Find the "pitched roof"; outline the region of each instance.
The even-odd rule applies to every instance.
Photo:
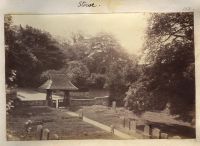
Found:
[[[49,79],[43,84],[38,88],[42,89],[46,89],[59,90],[67,90],[71,91],[78,90],[78,88],[72,84],[70,80],[69,80],[65,74],[50,74],[49,77]]]

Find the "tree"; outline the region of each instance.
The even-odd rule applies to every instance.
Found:
[[[87,87],[87,79],[89,76],[89,71],[86,65],[85,66],[82,62],[76,61],[72,61],[67,64],[67,68],[66,71],[64,71],[74,84],[75,85],[80,89],[83,88]]]
[[[6,55],[6,80],[8,84],[9,75],[12,70],[16,70],[16,83],[20,86],[38,86],[40,83],[39,77],[42,72],[49,69],[57,69],[61,68],[64,62],[64,56],[57,41],[55,41],[49,33],[34,28],[30,26],[22,27],[21,25],[17,26],[12,24],[12,17],[9,15],[5,15],[5,33]]]
[[[105,74],[97,73],[91,73],[90,77],[88,79],[88,81],[87,81],[90,88],[103,89],[106,81],[106,75]]]
[[[182,117],[188,118],[190,112],[194,111],[195,99],[195,86],[194,63],[194,37],[193,30],[194,32],[193,19],[193,13],[154,13],[149,20],[149,24],[147,30],[146,41],[144,51],[146,62],[144,73],[142,79],[136,83],[139,83],[135,90],[133,86],[129,91],[127,98],[134,103],[129,106],[136,111],[143,111],[148,110],[157,109],[161,110],[165,108],[166,103],[170,103],[171,114],[178,114]],[[142,97],[141,102],[134,102],[138,100],[139,96]]]

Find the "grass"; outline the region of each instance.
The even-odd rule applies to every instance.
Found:
[[[100,129],[82,121],[82,120],[77,117],[72,117],[70,116],[58,109],[47,107],[18,107],[13,113],[8,116],[7,117],[7,134],[13,135],[11,136],[13,137],[9,137],[8,140],[36,140],[36,127],[38,124],[42,124],[44,128],[48,128],[50,131],[50,139],[52,139],[52,135],[54,134],[58,134],[59,138],[63,140],[72,139],[117,139],[119,138],[115,136],[110,133],[104,131]],[[32,130],[29,136],[26,136],[25,132],[25,128],[24,125],[27,120],[29,120],[33,121],[32,128]]]

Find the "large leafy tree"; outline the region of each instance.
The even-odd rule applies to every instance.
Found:
[[[72,34],[72,43],[64,44],[65,48],[64,52],[66,52],[67,64],[64,68],[68,68],[67,71],[70,76],[77,75],[80,77],[82,76],[77,74],[79,72],[84,72],[85,68],[80,70],[80,67],[88,68],[89,72],[89,76],[86,81],[84,76],[83,79],[81,85],[87,86],[91,88],[96,88],[100,89],[105,88],[109,89],[110,93],[111,100],[117,100],[119,105],[123,103],[123,99],[127,90],[131,83],[137,79],[138,75],[136,64],[136,57],[133,55],[128,55],[118,41],[112,34],[104,33],[100,33],[96,35],[91,37],[85,37],[80,34]],[[73,64],[79,65],[76,68]],[[84,79],[85,84],[82,84],[83,80]],[[73,82],[77,85],[77,81]],[[76,79],[78,78],[74,76]],[[82,64],[79,63],[82,62]]]
[[[66,74],[71,80],[79,89],[83,89],[83,88],[87,87],[87,79],[89,76],[89,71],[86,65],[85,66],[82,62],[78,61],[71,61],[69,62],[68,62],[66,71],[64,68],[63,72],[67,73]]]
[[[155,13],[150,16],[149,23],[146,34],[146,41],[144,49],[145,59],[145,67],[142,79],[137,82],[138,86],[132,85],[132,88],[130,88],[128,93],[127,98],[132,104],[128,105],[136,111],[142,111],[156,109],[160,109],[160,110],[165,108],[166,103],[170,103],[170,109],[172,114],[178,114],[183,117],[187,117],[191,111],[194,111],[195,99],[195,84],[194,61],[194,38],[193,13]]]
[[[33,28],[34,27],[28,26],[24,27],[20,26],[16,26],[12,24],[12,17],[9,15],[5,15],[5,33],[6,55],[6,75],[8,85],[9,83],[9,78],[10,74],[14,69],[16,72],[16,83],[19,86],[37,86],[40,82],[39,77],[42,72],[49,69],[57,69],[62,67],[64,61],[64,56],[57,41],[54,40],[50,34],[41,30]]]

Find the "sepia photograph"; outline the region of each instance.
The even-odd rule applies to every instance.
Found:
[[[96,139],[117,140],[150,139],[196,139],[195,96],[195,75],[194,16],[193,12],[150,13],[146,12],[144,13],[124,13],[102,14],[4,14],[5,60],[6,116],[6,135],[7,141],[29,141],[52,140],[92,140]]]

